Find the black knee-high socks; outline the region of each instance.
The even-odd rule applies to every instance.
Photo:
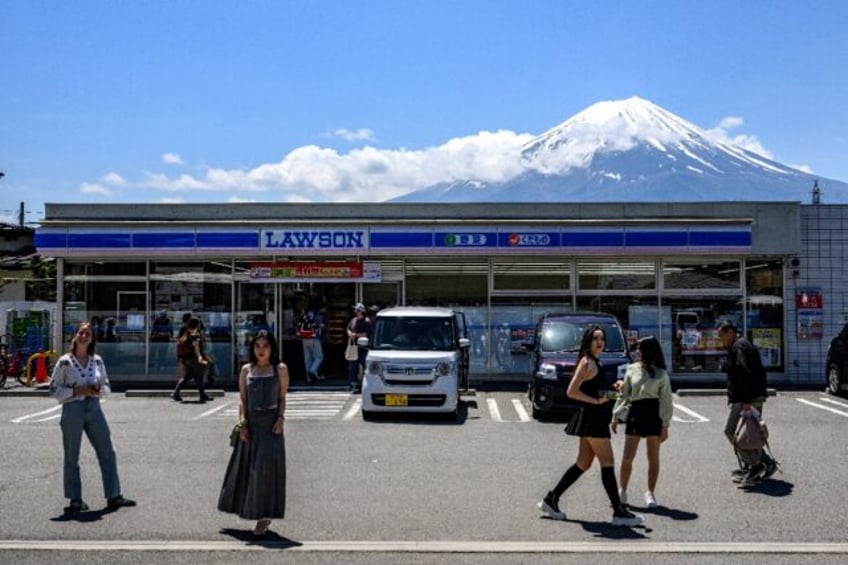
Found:
[[[568,468],[552,491],[557,500],[564,492],[570,486],[585,472],[575,464]]]
[[[621,509],[621,502],[618,490],[618,486],[614,471],[614,467],[610,466],[601,468],[602,483],[612,505],[613,510],[617,511]]]

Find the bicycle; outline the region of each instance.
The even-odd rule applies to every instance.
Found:
[[[0,351],[0,388],[5,388],[6,382],[9,377],[15,377],[21,385],[27,386],[26,371],[26,354],[22,349],[18,349],[13,356],[9,356],[4,345]]]

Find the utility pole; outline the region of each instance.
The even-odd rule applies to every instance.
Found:
[[[20,202],[19,219],[19,224],[22,229],[25,225],[25,206],[24,202]]]

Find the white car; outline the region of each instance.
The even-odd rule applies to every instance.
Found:
[[[370,339],[360,338],[358,344],[369,346],[362,388],[362,415],[365,420],[377,412],[431,412],[457,415],[460,387],[467,386],[470,341],[467,337],[466,322],[463,314],[446,308],[422,307],[396,307],[379,311],[374,320]]]

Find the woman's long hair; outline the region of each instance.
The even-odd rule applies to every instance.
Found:
[[[598,325],[594,325],[585,330],[581,340],[578,356],[578,361],[585,356],[589,357],[600,367],[600,361],[591,352],[591,348],[593,340],[593,335],[595,331],[600,331],[604,337],[605,342],[606,340],[606,334],[603,328]]]
[[[254,347],[256,343],[259,339],[263,339],[267,340],[271,348],[271,352],[269,357],[271,366],[276,367],[280,362],[279,352],[277,343],[272,333],[266,330],[260,330],[251,338],[249,346],[249,361],[252,366],[255,366],[258,362]]]
[[[71,343],[69,353],[76,355],[77,341],[76,337],[80,330],[86,327],[89,331],[91,336],[87,349],[87,354],[92,357],[95,353],[96,338],[92,324],[88,322],[81,322],[77,328]]]
[[[667,369],[663,352],[659,340],[654,336],[647,336],[637,341],[637,345],[640,355],[640,361],[642,365],[648,372],[651,377],[656,377],[657,369]]]

